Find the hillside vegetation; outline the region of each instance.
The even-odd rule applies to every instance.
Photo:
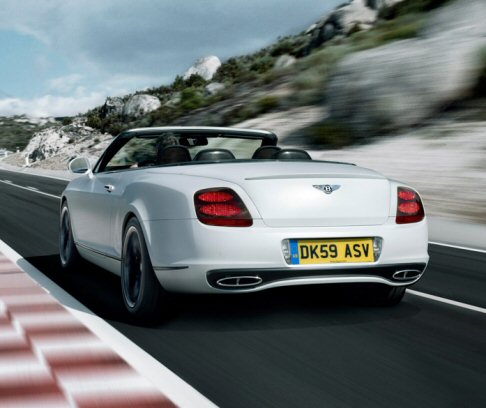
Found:
[[[326,104],[326,87],[338,63],[348,56],[357,52],[376,48],[392,42],[419,37],[426,24],[429,12],[453,0],[405,0],[390,7],[380,9],[378,20],[371,29],[365,29],[358,23],[345,34],[340,34],[322,43],[316,41],[316,36],[308,31],[280,38],[274,43],[252,54],[233,57],[223,62],[211,80],[195,75],[185,79],[178,75],[171,84],[151,88],[118,98],[122,103],[127,102],[133,95],[142,94],[157,98],[161,106],[143,115],[127,115],[119,111],[114,114],[107,112],[103,105],[86,112],[86,124],[102,133],[117,134],[126,129],[135,127],[177,125],[197,125],[230,126],[269,112],[287,111],[292,108]],[[326,122],[309,129],[305,134],[308,143],[341,147],[356,142],[350,130],[337,123]],[[12,150],[24,148],[34,133],[42,127],[12,118],[3,120],[0,130],[0,147]],[[486,96],[486,50],[483,57],[484,73],[475,90],[474,98]],[[208,92],[208,84],[221,86],[217,92]],[[367,4],[378,4],[378,0],[369,0]],[[480,115],[486,115],[481,108]]]
[[[181,76],[176,77],[172,84],[156,87],[138,92],[155,96],[162,102],[160,108],[142,117],[136,119],[128,117],[104,115],[100,106],[87,113],[88,125],[114,135],[125,129],[142,126],[161,126],[173,124],[189,124],[227,126],[255,117],[263,113],[322,103],[327,80],[338,62],[351,53],[381,46],[389,42],[416,37],[422,29],[429,11],[445,4],[451,0],[406,0],[393,6],[381,9],[379,22],[370,30],[362,30],[357,26],[346,36],[338,36],[312,50],[312,37],[304,32],[291,36],[279,38],[277,42],[252,54],[231,58],[223,63],[211,81],[207,81],[197,74],[185,79]],[[213,96],[208,93],[205,88],[209,82],[216,82],[224,84],[224,89]],[[295,63],[288,66],[276,67],[277,60],[283,56],[295,57]],[[330,139],[342,140],[339,135]]]
[[[11,117],[0,117],[0,148],[15,152],[18,150],[22,150],[26,147],[33,135],[35,133],[49,126],[53,125],[53,121],[43,120],[39,120],[28,118],[25,116],[15,116]]]

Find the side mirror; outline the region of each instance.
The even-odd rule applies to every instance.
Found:
[[[78,174],[84,174],[88,173],[91,169],[91,165],[89,161],[86,157],[78,157],[70,161],[68,166],[70,171],[73,173]]]

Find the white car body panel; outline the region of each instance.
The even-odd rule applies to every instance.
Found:
[[[281,243],[284,239],[295,238],[328,238],[377,237],[383,238],[383,248],[379,260],[372,266],[382,266],[392,264],[407,264],[427,262],[428,258],[423,242],[427,240],[427,221],[414,224],[403,230],[394,223],[394,218],[390,218],[386,224],[378,226],[313,228],[269,228],[262,223],[255,224],[253,229],[234,228],[235,231],[221,231],[219,227],[205,226],[195,220],[179,221],[154,221],[146,224],[147,237],[151,240],[152,258],[157,276],[166,288],[173,291],[213,293],[222,291],[212,287],[206,281],[206,271],[224,269],[233,270],[248,270],[252,268],[277,269],[292,269],[305,277],[307,272],[325,269],[338,271],[350,267],[346,264],[312,265],[289,265],[285,262],[282,252]],[[352,281],[353,277],[348,276],[340,277],[331,275],[312,279],[313,283],[335,283]],[[363,275],[359,277],[358,282],[375,282],[398,286],[403,284],[375,277],[363,270]],[[277,286],[287,286],[291,283],[284,281],[242,291],[255,291]],[[371,264],[353,264],[353,267],[369,268]],[[186,237],[193,235],[193,239],[187,240]],[[162,231],[168,231],[167,236]],[[175,267],[182,269],[169,269]]]
[[[397,187],[405,184],[389,180],[374,171],[346,164],[311,161],[264,161],[235,162],[152,167],[94,174],[90,172],[72,181],[63,193],[63,200],[67,200],[70,209],[74,239],[81,256],[113,273],[120,274],[120,266],[124,226],[129,216],[135,216],[141,224],[153,268],[161,285],[171,291],[207,293],[224,293],[226,289],[216,287],[208,282],[208,271],[241,271],[241,275],[264,273],[268,277],[275,271],[288,277],[275,280],[269,279],[256,287],[234,288],[231,292],[251,292],[278,286],[331,283],[366,282],[384,283],[391,286],[409,285],[419,279],[429,259],[427,252],[428,239],[426,218],[419,222],[397,225],[395,221],[397,202]],[[289,239],[334,238],[350,238],[354,237],[380,237],[383,243],[380,257],[373,263],[306,265],[289,265],[283,256],[282,241]],[[245,204],[253,220],[251,227],[222,227],[206,225],[198,220],[194,205],[194,194],[199,190],[219,187],[233,189]],[[402,265],[406,268],[413,264],[424,264],[418,279],[403,282],[370,273],[373,268]],[[313,185],[327,185],[340,186],[331,194],[326,194]],[[349,275],[345,272],[352,267],[355,271]]]

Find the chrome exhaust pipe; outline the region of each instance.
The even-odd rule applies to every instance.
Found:
[[[222,278],[216,281],[216,285],[223,287],[229,287],[234,288],[243,287],[249,287],[256,286],[262,283],[262,279],[258,276],[234,276]]]
[[[402,271],[398,271],[393,274],[393,279],[397,280],[406,281],[413,280],[418,278],[424,273],[418,270],[400,270]]]

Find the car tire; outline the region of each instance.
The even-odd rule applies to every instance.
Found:
[[[63,269],[72,269],[80,262],[80,257],[74,241],[72,230],[71,219],[67,202],[65,201],[62,205],[61,209],[59,237],[59,248],[60,262]]]
[[[130,315],[142,321],[153,321],[157,316],[157,312],[161,305],[164,296],[164,292],[155,275],[140,224],[136,218],[131,218],[125,227],[122,251],[121,281],[123,300],[126,307]]]
[[[406,291],[406,288],[402,286],[396,287],[385,285],[377,285],[372,288],[371,294],[370,292],[372,303],[377,306],[392,306],[396,305],[400,303]]]

